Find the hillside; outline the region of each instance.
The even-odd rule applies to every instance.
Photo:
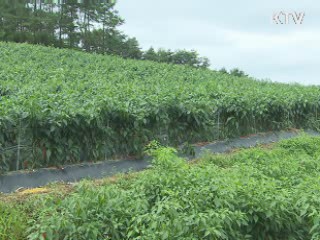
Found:
[[[163,64],[145,61],[126,60],[117,57],[89,54],[71,50],[65,50],[22,44],[0,43],[0,171],[74,163],[82,161],[102,160],[117,155],[139,154],[148,142],[155,139],[165,144],[174,145],[185,142],[206,141],[262,131],[290,128],[316,127],[318,122],[318,111],[320,103],[320,88],[262,82],[247,78],[239,78],[209,70],[203,70],[183,66]]]

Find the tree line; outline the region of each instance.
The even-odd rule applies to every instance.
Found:
[[[249,75],[245,73],[245,72],[237,68],[234,68],[229,71],[225,69],[227,68],[225,68],[224,67],[220,69],[219,72],[225,74],[227,74],[238,77],[249,77]]]
[[[195,51],[180,50],[174,51],[162,49],[155,50],[153,47],[145,51],[142,50],[136,38],[130,37],[118,30],[118,27],[125,23],[115,8],[116,0],[0,0],[0,41],[7,41],[20,43],[25,42],[33,44],[39,44],[61,48],[69,48],[102,54],[116,55],[127,58],[146,60],[178,64],[184,64],[196,67],[207,68],[210,66],[208,58],[202,57]]]

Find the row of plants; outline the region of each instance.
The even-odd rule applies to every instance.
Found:
[[[207,141],[263,131],[284,129],[292,127],[298,128],[319,127],[320,88],[316,86],[307,87],[259,81],[245,77],[237,77],[208,70],[145,61],[127,60],[116,57],[83,53],[71,50],[65,50],[22,44],[0,43],[0,171],[4,172],[14,170],[62,165],[86,161],[104,160],[113,157],[132,155],[139,156],[144,146],[151,140],[157,140],[162,143],[173,146],[186,142]]]
[[[295,139],[286,140],[274,145],[272,149],[261,147],[235,152],[230,155],[216,155],[208,154],[195,163],[191,164],[176,156],[174,148],[160,148],[151,151],[154,157],[152,169],[136,174],[117,177],[115,182],[102,181],[98,184],[87,180],[80,183],[68,194],[59,194],[55,192],[45,195],[35,195],[0,204],[0,239],[56,240],[61,239],[79,240],[84,239],[178,239],[264,239],[277,240],[320,239],[320,189],[319,185],[320,153],[320,137],[303,136]]]

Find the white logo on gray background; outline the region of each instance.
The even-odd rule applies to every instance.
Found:
[[[297,24],[302,24],[305,16],[305,13],[303,12],[297,13],[299,12],[289,12],[279,11],[281,12],[274,13],[273,16],[272,21],[273,19],[273,23],[278,24],[288,24],[292,23]]]

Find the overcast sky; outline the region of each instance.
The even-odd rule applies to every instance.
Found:
[[[128,35],[137,38],[144,50],[152,46],[156,48],[197,50],[200,54],[209,58],[213,69],[219,69],[223,67],[230,69],[238,67],[256,78],[282,82],[298,82],[304,84],[320,84],[320,2],[315,0],[270,0],[266,1],[244,0],[240,1],[192,0],[118,0],[117,9],[126,22],[120,29]],[[282,11],[288,13],[293,12],[306,13],[302,24],[294,24],[292,20],[289,24],[275,24],[272,20],[273,14]],[[279,19],[283,21],[283,16]]]

